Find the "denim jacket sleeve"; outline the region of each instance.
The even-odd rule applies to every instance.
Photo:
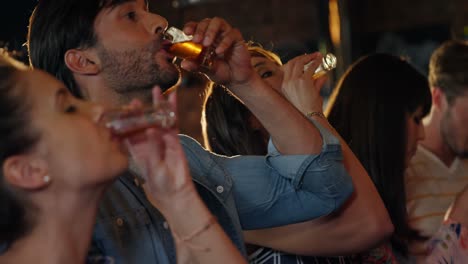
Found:
[[[327,215],[338,209],[353,192],[352,180],[344,167],[340,141],[317,122],[311,120],[320,132],[323,142],[321,153],[314,155],[281,155],[270,142],[268,156],[242,156],[228,157],[216,156],[217,160],[232,178],[233,184],[233,193],[242,226],[244,230],[265,228],[301,222]]]

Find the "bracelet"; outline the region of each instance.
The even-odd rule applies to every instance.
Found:
[[[173,232],[174,237],[177,242],[180,243],[184,243],[188,246],[194,249],[202,251],[209,252],[211,248],[206,247],[202,247],[192,244],[190,241],[194,238],[207,230],[217,222],[215,217],[212,214],[211,216],[205,224],[200,228],[196,230],[190,234],[182,238],[180,238]]]
[[[186,242],[192,240],[192,239],[208,229],[215,223],[216,223],[216,219],[212,214],[211,216],[207,222],[207,223],[197,230],[191,233],[193,234],[188,235],[183,238],[180,239],[181,242]]]
[[[306,115],[308,118],[311,118],[315,116],[320,117],[324,119],[326,119],[326,118],[322,111],[313,111],[311,112],[307,112]]]

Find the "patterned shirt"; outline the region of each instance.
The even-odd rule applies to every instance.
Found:
[[[331,257],[308,257],[289,254],[279,251],[263,247],[250,254],[249,259],[249,264],[313,264],[317,263],[334,264],[341,264],[354,263],[350,257],[343,256]]]
[[[441,226],[436,234],[428,243],[428,256],[425,263],[468,263],[468,229],[460,224],[448,218]]]
[[[369,251],[354,257],[354,263],[378,264],[394,264],[398,263],[398,262],[393,252],[391,245],[388,243],[373,249],[369,250]]]
[[[406,172],[405,178],[405,182],[407,198],[407,207],[410,225],[421,232],[421,234],[431,238],[437,231],[442,223],[446,211],[455,199],[456,195],[468,184],[468,160],[455,159],[449,168],[436,156],[419,144],[416,154],[412,159],[409,167]],[[425,249],[424,242],[413,242],[410,246],[410,253],[421,258],[424,257]]]

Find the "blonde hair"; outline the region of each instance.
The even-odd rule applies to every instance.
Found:
[[[275,53],[271,51],[264,49],[261,45],[253,43],[254,42],[249,42],[248,45],[248,50],[251,56],[254,57],[263,57],[270,60],[280,66],[283,64],[279,56]]]
[[[18,61],[11,56],[9,51],[8,50],[4,48],[0,48],[0,67],[10,67],[14,68],[18,70],[26,70],[30,68],[26,66],[26,65],[19,61]]]

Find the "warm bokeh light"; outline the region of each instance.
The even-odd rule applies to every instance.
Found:
[[[340,31],[341,33],[340,16],[338,6],[338,0],[329,0],[329,22],[330,36],[332,41],[335,46],[338,46],[341,42]]]

